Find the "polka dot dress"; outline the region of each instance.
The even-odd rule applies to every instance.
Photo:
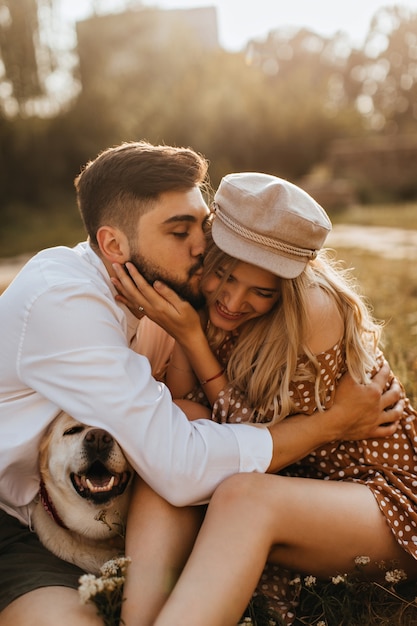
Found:
[[[286,475],[329,480],[350,481],[365,484],[373,493],[379,506],[399,544],[417,560],[417,445],[416,412],[406,398],[402,420],[396,432],[388,439],[371,439],[328,443],[281,472]],[[337,382],[346,369],[343,346],[342,341],[318,356],[322,375],[326,388],[325,409],[332,405]],[[213,418],[219,422],[242,422],[250,420],[251,412],[245,404],[245,400],[240,393],[228,386],[220,394],[213,408]],[[257,590],[275,599],[277,609],[286,604],[284,589],[286,585],[281,583],[278,569],[274,566],[267,566]],[[308,382],[294,382],[289,389],[295,405],[294,412],[312,414],[316,408],[313,383]],[[302,368],[306,366],[308,360],[301,357],[298,364]],[[289,614],[293,612],[291,601],[287,598]],[[230,350],[231,342],[225,347]],[[288,614],[287,622],[292,623]]]

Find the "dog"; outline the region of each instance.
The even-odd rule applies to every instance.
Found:
[[[51,424],[41,441],[39,454],[40,488],[34,503],[32,515],[32,525],[40,540],[46,548],[60,558],[76,565],[88,573],[98,574],[102,565],[108,560],[124,554],[124,532],[134,472],[118,443],[104,430],[88,426],[77,421],[62,411]]]

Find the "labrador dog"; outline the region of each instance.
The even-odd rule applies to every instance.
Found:
[[[104,562],[124,553],[124,532],[133,474],[133,470],[118,444],[109,433],[101,429],[90,427],[78,422],[62,411],[52,423],[41,441],[39,458],[40,478],[40,489],[36,499],[32,517],[33,527],[43,545],[57,556],[78,566],[87,572],[97,574]]]

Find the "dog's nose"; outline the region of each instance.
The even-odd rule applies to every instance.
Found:
[[[89,449],[93,449],[94,451],[101,452],[108,450],[112,447],[113,443],[113,438],[109,433],[104,430],[100,429],[93,429],[89,430],[85,436],[85,446]]]

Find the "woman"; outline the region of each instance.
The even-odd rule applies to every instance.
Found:
[[[322,411],[332,404],[337,382],[346,370],[358,381],[366,383],[382,361],[378,346],[380,329],[346,277],[324,254],[318,252],[331,226],[326,215],[313,199],[291,183],[268,175],[247,173],[225,176],[215,196],[216,213],[212,229],[213,241],[222,252],[232,252],[237,261],[213,249],[207,252],[202,288],[207,297],[210,345],[204,339],[204,330],[196,315],[158,284],[154,287],[169,298],[177,312],[168,326],[161,311],[149,311],[153,295],[133,269],[131,273],[141,292],[134,293],[126,281],[126,294],[158,321],[165,324],[182,348],[176,347],[166,379],[177,396],[190,390],[192,368],[217,420],[266,422],[282,420],[296,413]],[[400,427],[390,439],[325,444],[278,476],[238,475],[221,484],[211,501],[191,556],[174,590],[154,623],[158,624],[235,624],[256,584],[266,560],[280,568],[288,568],[324,578],[353,570],[355,557],[366,554],[371,560],[367,572],[378,577],[380,561],[395,561],[410,575],[417,575],[417,499],[414,494],[417,475],[415,412],[406,400]],[[203,399],[192,390],[191,399]]]

